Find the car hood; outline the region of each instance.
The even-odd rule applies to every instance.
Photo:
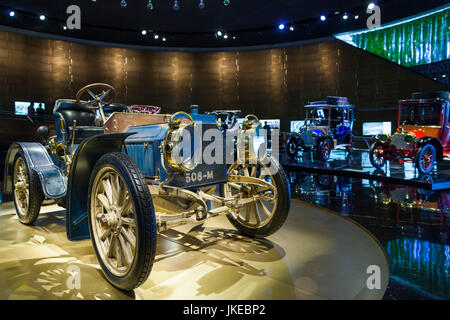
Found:
[[[419,130],[408,130],[406,131],[412,134],[417,138],[420,139],[428,135],[422,130],[418,129]]]

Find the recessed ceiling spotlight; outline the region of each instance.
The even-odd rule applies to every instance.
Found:
[[[231,37],[234,39],[232,40],[236,40],[236,36]]]
[[[373,9],[375,8],[375,4],[373,3],[371,3],[368,5],[368,9],[372,10]]]
[[[221,30],[218,30],[216,34],[217,34],[217,36],[221,37],[223,34]]]
[[[289,30],[290,28],[290,31],[294,31],[295,29],[295,27],[294,26],[290,26]]]
[[[147,30],[143,30],[142,29],[141,34],[145,36],[146,34],[147,36]]]
[[[15,11],[10,11],[9,14],[10,17],[14,17],[15,15]]]
[[[67,26],[65,24],[63,27],[63,30],[67,30]]]
[[[335,15],[339,15],[340,13],[341,12],[338,11],[334,12]]]
[[[284,30],[285,28],[285,26],[282,22],[281,25],[280,23],[278,27],[279,29],[280,30]]]
[[[166,38],[164,36],[162,39],[163,42],[166,42]]]
[[[354,19],[355,17],[355,20],[357,20],[359,19],[359,15],[355,15]]]
[[[42,21],[46,20],[46,16],[44,15],[40,15],[39,19]]]
[[[154,37],[155,40],[159,39],[159,35],[157,34],[155,34]]]
[[[344,14],[343,17],[344,20],[347,20],[348,19],[348,15],[346,14]]]
[[[325,15],[321,15],[320,20],[322,21],[326,21],[327,17]]]
[[[224,36],[224,39],[228,39],[228,35],[226,33]]]

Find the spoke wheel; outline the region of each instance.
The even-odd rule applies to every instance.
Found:
[[[13,193],[16,212],[20,222],[28,225],[35,222],[39,215],[41,205],[44,197],[42,191],[39,179],[36,173],[32,170],[28,166],[24,156],[23,151],[19,151],[15,159],[14,166],[13,177],[14,191]]]
[[[332,146],[332,144],[330,140],[328,139],[326,139],[321,142],[317,151],[317,153],[319,160],[321,160],[325,161],[329,159],[331,154]]]
[[[235,175],[255,177],[266,181],[274,186],[275,190],[262,185],[258,185],[247,183],[227,183],[224,187],[224,196],[228,198],[230,197],[244,199],[255,197],[255,200],[238,209],[233,209],[228,216],[229,220],[238,230],[247,235],[264,237],[274,233],[282,226],[287,217],[290,206],[290,192],[288,182],[284,171],[275,159],[271,158],[270,168],[261,162],[257,164],[241,164],[235,163],[229,169],[228,174]]]
[[[380,169],[383,167],[386,162],[386,157],[384,153],[385,153],[383,145],[379,142],[375,142],[372,146],[370,150],[370,154],[369,155],[371,164],[375,167],[375,168]]]
[[[288,141],[287,148],[287,153],[291,158],[295,158],[297,154],[297,146],[296,142],[292,139]]]
[[[436,159],[436,151],[433,145],[429,144],[428,144],[419,149],[417,153],[416,160],[416,166],[420,172],[421,173],[427,173],[431,172],[434,166]]]
[[[116,169],[112,167],[105,166],[99,172],[94,182],[94,187],[92,197],[91,222],[93,226],[93,234],[102,259],[113,274],[117,276],[123,276],[129,271],[134,261],[136,250],[136,240],[138,236],[136,227],[137,223],[135,210],[130,198],[130,193],[123,179]]]
[[[351,135],[348,139],[348,146],[346,146],[346,151],[350,153],[353,151],[354,147],[353,135],[352,137]]]
[[[150,193],[142,175],[136,165],[127,155],[120,153],[111,153],[102,157],[97,163],[92,174],[89,193],[89,224],[93,245],[105,276],[112,284],[121,289],[132,290],[144,282],[148,277],[154,260],[156,245],[156,225],[154,211]]]

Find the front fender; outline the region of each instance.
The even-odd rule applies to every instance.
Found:
[[[67,200],[66,199],[67,209],[66,228],[68,239],[73,241],[89,239],[88,210],[88,202],[87,204],[90,177],[95,165],[100,158],[105,154],[113,152],[121,152],[126,138],[135,133],[114,133],[95,136],[84,141],[80,145],[77,149],[74,155],[68,181]]]
[[[18,151],[22,149],[26,161],[31,170],[35,171],[39,177],[44,195],[51,199],[56,199],[64,197],[66,195],[67,187],[67,181],[65,176],[63,170],[55,165],[47,151],[42,144],[34,142],[15,142],[10,147],[8,151],[5,163],[4,180],[4,193],[7,195],[11,195],[13,190],[13,179],[14,161]]]

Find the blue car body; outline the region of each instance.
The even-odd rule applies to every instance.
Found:
[[[348,103],[347,98],[335,97],[328,97],[326,101],[322,101],[312,102],[305,106],[307,117],[306,115],[305,125],[301,128],[299,132],[292,133],[288,138],[286,146],[288,154],[293,158],[298,150],[309,151],[319,151],[322,141],[328,141],[332,149],[340,146],[344,146],[348,148],[352,148],[353,138],[352,134],[354,119],[354,106]]]
[[[44,196],[50,199],[60,199],[64,197],[67,211],[66,226],[67,235],[70,240],[82,240],[89,239],[88,212],[87,204],[89,184],[91,173],[97,161],[105,154],[112,152],[123,152],[128,154],[139,167],[145,178],[163,181],[169,176],[163,169],[161,153],[159,148],[169,128],[168,123],[129,127],[124,133],[97,134],[82,141],[74,144],[74,153],[68,179],[65,175],[65,163],[59,161],[55,155],[49,152],[49,148],[39,143],[28,143],[18,142],[11,145],[6,158],[4,189],[5,194],[13,194],[13,171],[14,161],[18,151],[22,149],[30,169],[36,172],[40,180]],[[168,185],[190,189],[226,183],[227,179],[227,167],[224,160],[221,164],[199,164],[191,174],[203,179],[187,179],[183,176],[176,176]],[[199,114],[194,111],[191,115],[197,125],[202,126],[203,132],[209,128],[217,128],[216,117],[213,115]],[[55,113],[57,140],[60,144],[64,140],[60,129],[59,116]],[[209,144],[202,142],[203,149]]]

